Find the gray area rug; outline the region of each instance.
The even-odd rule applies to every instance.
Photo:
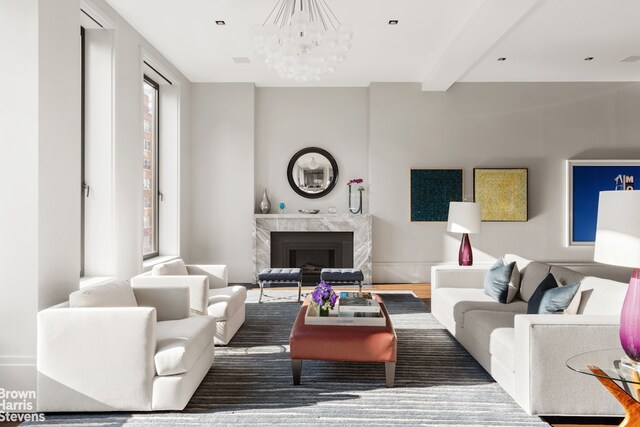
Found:
[[[289,333],[299,308],[296,291],[271,291],[263,304],[257,304],[258,291],[249,291],[246,322],[228,347],[217,347],[214,365],[183,412],[62,415],[47,414],[47,421],[37,425],[121,425],[125,424],[146,425],[358,425],[377,426],[404,425],[509,426],[545,426],[549,425],[536,417],[528,416],[448,333],[433,317],[424,303],[409,293],[383,293],[383,297],[398,335],[398,359],[394,388],[385,388],[384,364],[310,361],[303,362],[301,386],[293,386],[288,348]]]

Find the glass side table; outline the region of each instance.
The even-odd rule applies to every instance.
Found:
[[[596,377],[603,385],[622,405],[627,415],[620,426],[633,427],[640,427],[640,371],[629,367],[625,360],[626,356],[623,350],[619,349],[612,349],[593,351],[577,355],[567,360],[566,365],[571,369],[580,373]]]

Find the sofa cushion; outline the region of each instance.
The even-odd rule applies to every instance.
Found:
[[[74,292],[69,295],[69,307],[73,308],[86,307],[137,307],[138,305],[133,291],[129,283],[123,282],[119,283],[111,283],[102,285],[98,285],[82,288]]]
[[[209,291],[208,315],[213,317],[218,321],[223,321],[233,316],[233,315],[245,302],[247,294],[245,287],[236,285],[223,288],[211,289]]]
[[[464,316],[464,323],[463,325],[465,337],[472,338],[475,345],[477,345],[482,352],[489,353],[493,358],[497,359],[511,372],[515,372],[515,351],[514,318],[519,313],[489,311],[481,310],[474,310],[467,312]]]
[[[533,261],[529,263],[524,270],[521,270],[521,274],[520,297],[523,301],[528,302],[535,291],[548,274],[550,270],[550,265]]]
[[[629,283],[624,283],[590,276],[586,276],[581,283],[580,289],[581,299],[578,314],[593,315],[612,315],[619,316]]]
[[[474,310],[485,310],[501,312],[526,313],[527,307],[526,303],[517,299],[508,304],[500,304],[485,294],[483,289],[479,288],[441,288],[434,291],[437,295],[436,298],[441,306],[442,311],[448,313],[453,313],[453,317],[456,324],[462,325],[465,313]]]
[[[152,275],[175,275],[184,276],[189,275],[185,264],[182,259],[177,259],[164,263],[155,265],[152,270]]]
[[[506,264],[513,262],[515,262],[521,274],[521,277],[526,269],[526,268],[531,261],[514,254],[505,254],[503,258]]]
[[[559,285],[560,286],[571,284],[580,283],[583,279],[586,276],[582,274],[568,268],[554,265],[550,267],[550,272],[554,277]]]
[[[178,320],[158,322],[156,329],[156,340],[157,344],[154,359],[157,374],[161,376],[180,374],[190,370],[203,352],[213,341],[215,330],[215,320],[208,316],[199,316]]]
[[[513,301],[518,291],[520,283],[520,275],[515,262],[505,264],[504,260],[500,257],[496,262],[489,270],[485,276],[484,283],[484,289],[485,293],[496,301],[504,304]]]

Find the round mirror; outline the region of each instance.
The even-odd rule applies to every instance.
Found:
[[[319,198],[324,196],[330,192],[334,187],[338,178],[338,167],[336,162],[332,155],[325,150],[315,147],[308,147],[297,152],[291,159],[288,166],[287,173],[288,181],[295,192],[306,198]]]

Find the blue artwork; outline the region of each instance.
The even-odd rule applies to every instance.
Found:
[[[463,169],[411,169],[411,221],[448,221],[449,202],[454,201],[462,201],[463,191]]]
[[[571,244],[587,244],[595,242],[599,193],[601,191],[640,189],[640,165],[625,165],[620,161],[621,165],[609,164],[604,165],[584,164],[571,164],[572,182],[571,194],[572,200]]]

